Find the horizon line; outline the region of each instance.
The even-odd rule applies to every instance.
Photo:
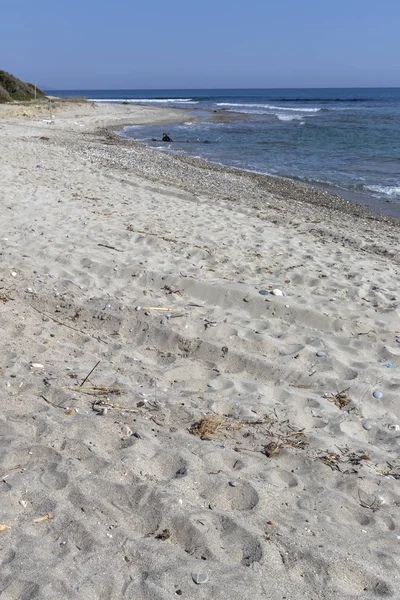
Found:
[[[51,91],[86,91],[90,92],[101,91],[169,91],[177,90],[194,91],[214,91],[219,90],[223,91],[246,90],[297,90],[336,89],[353,89],[357,90],[366,89],[400,89],[400,86],[336,86],[288,87],[239,87],[235,88],[231,87],[209,87],[199,88],[191,87],[187,88],[183,87],[164,88],[160,87],[148,88],[125,88],[121,87],[99,88],[80,88],[76,87],[72,88],[57,88],[45,86],[41,86],[44,90]]]

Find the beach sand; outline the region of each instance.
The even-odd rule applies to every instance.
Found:
[[[336,600],[400,598],[399,455],[400,415],[399,222],[295,182],[254,175],[156,151],[117,137],[111,132],[124,124],[163,123],[185,117],[178,111],[132,106],[60,103],[54,109],[54,124],[46,123],[48,107],[0,107],[0,319],[3,351],[0,363],[0,495],[0,597],[6,600],[125,600],[213,599],[218,600]]]

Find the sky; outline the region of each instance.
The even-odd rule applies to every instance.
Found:
[[[318,87],[400,87],[400,0],[392,0],[221,0],[106,0],[1,0],[0,43],[0,68],[45,89],[152,89]]]

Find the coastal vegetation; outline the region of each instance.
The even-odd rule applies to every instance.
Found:
[[[29,83],[25,83],[8,72],[0,70],[0,103],[3,103],[15,101],[30,101],[35,99],[35,86]],[[36,98],[41,99],[45,98],[44,92],[38,88],[36,88]]]

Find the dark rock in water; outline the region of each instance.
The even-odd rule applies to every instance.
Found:
[[[164,132],[162,137],[162,141],[165,142],[172,142],[172,140],[169,135],[165,132]]]

